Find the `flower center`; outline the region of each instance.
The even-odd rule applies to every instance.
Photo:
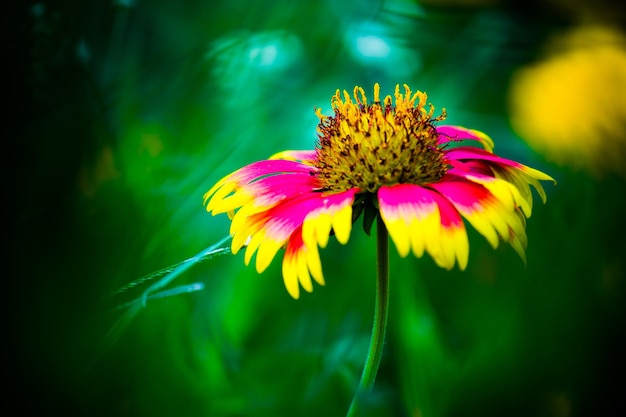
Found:
[[[445,174],[447,167],[443,150],[439,143],[434,123],[445,119],[446,113],[444,108],[441,115],[433,118],[434,107],[429,103],[429,110],[425,108],[427,95],[419,91],[413,94],[408,86],[404,84],[405,94],[401,94],[397,85],[395,91],[395,106],[390,95],[381,103],[379,95],[381,87],[374,85],[374,103],[368,104],[363,88],[354,87],[354,103],[346,90],[342,98],[339,89],[330,101],[335,114],[331,117],[322,115],[320,109],[315,109],[320,121],[318,127],[319,141],[317,147],[316,175],[323,189],[339,192],[354,188],[374,193],[382,186],[402,183],[423,184],[437,181]]]

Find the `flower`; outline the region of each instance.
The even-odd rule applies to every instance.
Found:
[[[517,70],[513,75],[508,99],[512,129],[535,151],[545,156],[550,162],[586,171],[597,177],[612,173],[626,177],[626,136],[623,131],[626,124],[626,108],[623,104],[623,92],[626,88],[626,34],[621,30],[598,24],[585,24],[554,36],[546,43],[542,58]]]
[[[395,105],[390,95],[381,102],[379,84],[374,85],[374,101],[370,104],[362,88],[355,87],[353,95],[338,90],[331,100],[334,116],[325,116],[317,109],[319,139],[315,150],[283,151],[265,160],[249,164],[222,178],[203,196],[207,211],[213,214],[228,213],[231,219],[232,250],[234,254],[246,246],[244,260],[247,266],[256,252],[256,269],[260,273],[266,269],[280,249],[284,248],[282,270],[285,287],[293,298],[299,298],[300,287],[309,292],[313,290],[312,279],[323,286],[324,280],[318,247],[325,248],[332,232],[341,244],[347,244],[354,221],[364,212],[364,225],[368,232],[375,215],[381,217],[400,256],[405,257],[412,252],[417,258],[427,252],[438,265],[449,270],[457,264],[463,270],[468,263],[469,245],[463,218],[486,238],[493,248],[497,248],[500,239],[508,241],[525,262],[525,219],[531,215],[533,186],[544,202],[547,198],[539,180],[554,180],[548,175],[520,163],[494,155],[492,140],[482,132],[457,126],[437,125],[447,114],[434,117],[434,106],[426,106],[427,96],[422,92],[413,93],[406,84],[402,95],[399,85],[395,90]]]

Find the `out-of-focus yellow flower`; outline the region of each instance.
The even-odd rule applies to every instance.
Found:
[[[513,129],[535,150],[543,154],[548,160],[563,165],[586,169],[595,174],[614,172],[626,175],[626,100],[623,95],[626,90],[626,37],[623,33],[605,26],[589,26],[578,28],[555,38],[548,43],[545,60],[521,69],[513,76],[510,93],[510,116]]]

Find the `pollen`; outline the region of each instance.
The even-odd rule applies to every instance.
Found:
[[[404,95],[400,91],[400,86],[396,85],[394,99],[388,94],[381,103],[379,84],[374,84],[374,101],[369,104],[363,88],[356,86],[352,96],[346,91],[337,90],[330,102],[335,116],[324,116],[320,108],[315,111],[319,118],[316,166],[316,174],[322,189],[337,192],[357,188],[364,192],[375,192],[382,186],[391,186],[397,184],[425,184],[440,181],[447,169],[444,151],[439,143],[435,123],[445,119],[447,112],[443,109],[441,115],[433,117],[434,109],[431,103],[426,107],[427,95],[419,91],[412,93],[408,85],[404,84]]]

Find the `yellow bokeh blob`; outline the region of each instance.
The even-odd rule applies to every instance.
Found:
[[[598,175],[610,172],[626,175],[626,35],[606,26],[587,26],[578,28],[553,38],[547,45],[545,56],[543,60],[520,69],[513,75],[509,95],[511,125],[516,133],[536,151],[543,154],[549,161],[574,168],[583,169]]]

